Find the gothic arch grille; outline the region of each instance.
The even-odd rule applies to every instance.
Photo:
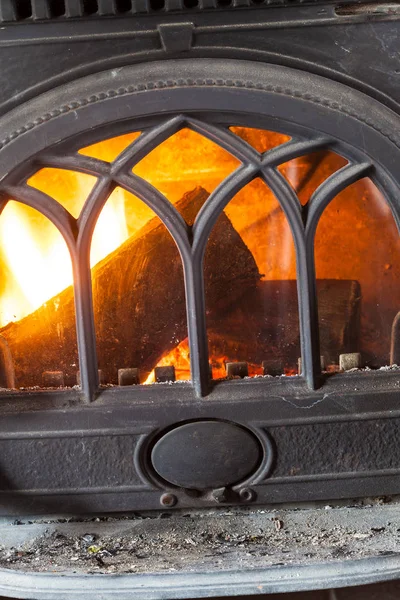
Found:
[[[334,197],[348,186],[366,176],[374,177],[374,169],[371,160],[361,152],[349,152],[336,140],[314,133],[307,136],[294,134],[289,141],[262,154],[229,130],[226,124],[182,114],[158,121],[147,128],[141,127],[142,134],[110,163],[83,155],[70,143],[61,145],[52,153],[43,153],[35,157],[35,167],[50,167],[75,171],[95,176],[98,180],[85,202],[79,217],[75,218],[53,198],[27,185],[26,181],[2,186],[3,208],[8,198],[13,198],[42,212],[53,222],[62,234],[68,246],[73,264],[82,391],[87,399],[94,399],[99,382],[98,377],[89,261],[91,239],[97,219],[112,191],[118,186],[132,193],[150,207],[166,226],[179,249],[184,269],[191,365],[192,383],[197,395],[201,397],[208,394],[210,383],[204,295],[203,266],[204,252],[212,229],[223,209],[238,191],[258,176],[262,178],[277,198],[290,225],[296,249],[302,365],[302,375],[311,389],[317,389],[321,383],[321,376],[315,268],[314,263],[314,239],[317,226],[324,209]],[[160,144],[183,128],[189,128],[214,142],[238,159],[241,164],[212,193],[196,217],[193,227],[189,227],[171,202],[151,184],[132,172],[132,168]],[[328,149],[347,156],[348,164],[332,175],[318,187],[307,204],[302,206],[295,192],[278,168],[283,163],[321,149]]]
[[[37,97],[0,119],[0,212],[11,199],[41,212],[61,233],[69,250],[73,269],[81,389],[2,391],[0,423],[1,514],[121,511],[164,508],[164,494],[173,495],[171,506],[187,507],[249,502],[260,504],[399,494],[400,488],[400,461],[395,441],[400,425],[398,370],[376,370],[329,377],[321,373],[318,307],[315,278],[319,275],[318,238],[343,190],[346,195],[368,178],[387,201],[394,241],[398,236],[400,213],[398,170],[400,143],[398,115],[372,98],[338,82],[293,69],[246,61],[198,58],[144,63],[85,77]],[[183,385],[99,387],[90,262],[91,240],[99,215],[115,190],[122,187],[162,221],[162,228],[182,264],[187,305],[192,381]],[[210,379],[202,262],[207,245],[238,191],[256,183],[272,192],[291,232],[296,258],[302,369],[301,377],[277,377],[215,382]],[[190,227],[174,205],[132,167],[176,133],[187,127],[232,155],[239,164],[207,198]],[[43,168],[64,169],[96,179],[78,216],[28,181]],[[331,152],[348,162],[319,185],[306,203],[282,175],[283,165],[315,152]],[[180,473],[179,456],[186,458],[192,450],[191,429],[206,438],[194,448],[205,452],[188,463],[187,474],[196,473],[198,467],[215,467],[217,454],[225,472],[223,449],[237,457],[230,481],[207,480],[199,496],[187,491],[199,482],[168,477],[169,466]],[[110,163],[81,153],[80,149],[129,132],[142,133]],[[284,133],[290,140],[261,154],[229,129],[233,126]],[[376,252],[374,236],[368,235],[368,251]],[[240,471],[242,480],[236,480],[236,466],[251,465]],[[218,492],[224,483],[228,486],[227,497]],[[183,439],[184,452],[174,452]],[[32,469],[33,454],[39,467]],[[398,311],[395,293],[392,306]],[[354,278],[348,268],[346,278]]]

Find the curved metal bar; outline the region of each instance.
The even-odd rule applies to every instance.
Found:
[[[243,163],[248,163],[259,164],[261,160],[262,154],[245,141],[228,129],[209,124],[203,121],[189,118],[186,119],[185,125],[190,129],[202,135],[215,143]]]
[[[256,177],[259,172],[259,166],[251,164],[242,164],[219,185],[210,196],[198,213],[193,226],[193,232],[192,255],[199,265],[203,258],[206,245],[212,229],[221,213],[224,208],[233,197],[237,193],[246,185]]]
[[[193,239],[191,256],[184,260],[186,296],[190,345],[192,375],[196,393],[198,397],[205,396],[208,392],[210,376],[205,300],[203,267],[204,255],[210,232],[215,224],[223,209],[232,197],[245,185],[255,177],[258,172],[258,167],[251,165],[242,165],[219,185],[200,210],[196,218],[193,228]]]
[[[143,133],[126,148],[111,164],[111,171],[114,176],[126,170],[130,170],[155,148],[175,133],[180,130],[185,122],[185,117],[180,114],[150,129],[145,133]]]
[[[205,396],[209,393],[209,386],[210,376],[208,344],[205,305],[204,282],[202,263],[200,264],[191,257],[185,256],[183,259],[188,329],[191,374],[194,390],[197,397],[201,398]]]
[[[196,234],[193,251],[190,246],[190,229],[176,210],[162,194],[147,182],[130,172],[124,173],[127,167],[131,170],[140,160],[163,141],[186,126],[210,139],[244,162],[252,161],[259,164],[261,156],[252,147],[229,131],[181,115],[144,134],[129,147],[112,165],[112,173],[117,183],[143,200],[162,220],[176,242],[183,261],[191,364],[191,372],[194,389],[198,397],[205,396],[208,392],[209,380],[208,345],[206,327],[202,262],[207,236],[207,227],[204,228],[203,238],[203,249],[196,258]],[[233,179],[236,185],[232,190],[232,195],[226,197],[225,203],[247,182],[245,177]],[[229,178],[223,184],[224,194],[229,187]],[[201,230],[201,218],[199,227],[194,223],[193,232]],[[209,224],[209,232],[213,225],[212,220]],[[251,173],[255,172],[257,168],[251,167]],[[222,202],[217,195],[217,204]]]
[[[274,167],[298,157],[323,149],[331,149],[332,145],[332,141],[327,138],[322,137],[310,140],[299,140],[293,139],[264,153],[262,159],[262,167]]]
[[[364,162],[359,164],[350,164],[345,166],[327,178],[317,189],[313,194],[308,204],[305,227],[307,244],[313,247],[316,229],[321,215],[326,207],[332,199],[347,187],[362,178],[368,176],[373,166],[371,162]]]
[[[85,295],[81,289],[81,284],[80,263],[77,244],[78,230],[78,226],[77,222],[68,211],[49,196],[34,188],[25,185],[20,187],[13,187],[5,188],[4,192],[9,197],[34,208],[47,217],[60,232],[66,243],[70,253],[72,263],[74,278],[74,287],[75,309],[78,350],[80,364],[81,374],[85,377],[88,361],[90,364],[90,352],[94,352],[95,358],[95,347],[88,345],[88,339],[83,333],[87,326],[87,315],[82,313],[80,309],[82,304],[88,303]],[[82,390],[85,397],[91,397],[87,388],[86,380],[82,378]]]
[[[136,196],[154,211],[157,216],[161,219],[173,238],[183,258],[185,254],[190,255],[190,228],[187,224],[182,216],[170,202],[166,199],[164,195],[149,183],[140,177],[132,173],[122,173],[115,175],[114,182]]]
[[[400,235],[400,186],[398,182],[394,180],[392,176],[377,165],[374,165],[374,170],[370,174],[370,178],[384,196],[391,210],[398,230]]]
[[[117,158],[112,164],[112,173],[116,174],[123,171],[127,168],[131,169],[147,155],[164,141],[185,127],[197,132],[214,142],[227,151],[241,162],[250,162],[259,163],[262,155],[258,152],[246,142],[225,128],[212,125],[185,115],[179,115],[144,133],[126,149]]]
[[[106,178],[97,182],[85,204],[83,212],[83,218],[79,223],[60,205],[54,200],[42,192],[26,186],[19,188],[8,188],[6,191],[8,195],[35,208],[44,214],[56,225],[63,235],[69,247],[72,263],[74,278],[74,290],[75,312],[82,395],[86,401],[94,400],[98,384],[98,370],[92,296],[90,264],[90,248],[91,238],[96,220],[101,209],[109,195],[111,182]],[[63,231],[66,226],[66,222],[72,222],[74,226],[73,236],[69,233],[70,240]]]
[[[27,185],[4,187],[2,190],[2,194],[10,199],[13,199],[29,206],[46,216],[61,233],[68,247],[71,254],[75,252],[76,244],[76,240],[78,233],[77,221],[65,208],[50,196],[34,188]]]
[[[190,239],[191,229],[177,210],[160,192],[143,179],[131,173],[127,174],[121,174],[116,177],[117,183],[138,197],[158,215],[176,243],[183,263],[189,345],[191,376],[194,390],[197,397],[203,397],[208,394],[209,384],[208,345],[206,330],[204,302],[204,290],[203,277],[201,268],[197,268],[196,264],[192,257]]]
[[[96,177],[109,175],[110,171],[110,163],[101,160],[76,153],[72,155],[41,155],[39,161],[40,166],[43,168],[54,168],[80,172],[91,175]]]
[[[300,336],[302,364],[302,374],[311,389],[318,389],[321,375],[320,362],[318,319],[315,302],[310,290],[315,288],[315,282],[313,282],[313,273],[309,271],[301,206],[297,196],[293,189],[281,173],[276,168],[264,168],[262,172],[263,178],[278,200],[288,220],[292,233],[296,250],[297,289],[298,293]]]
[[[299,240],[304,238],[304,230],[302,214],[303,208],[295,191],[286,179],[276,168],[264,167],[261,171],[261,175],[264,181],[274,194],[286,216],[293,232],[293,236],[295,232]]]
[[[74,289],[77,326],[81,387],[84,399],[89,402],[94,401],[99,384],[98,373],[98,363],[96,347],[96,336],[93,310],[92,283],[90,265],[90,251],[93,232],[100,213],[104,205],[107,201],[114,187],[114,183],[106,176],[99,179],[89,195],[81,212],[78,222],[79,231],[77,241],[77,250],[73,264],[75,285]]]
[[[107,175],[98,179],[88,196],[85,202],[78,219],[78,226],[79,232],[78,234],[79,244],[83,244],[81,240],[86,239],[88,240],[88,245],[90,246],[92,236],[96,223],[101,211],[115,187],[115,183]]]
[[[172,236],[186,266],[185,275],[186,282],[186,271],[190,256],[189,228],[183,218],[170,202],[157,190],[144,180],[132,173],[120,173],[113,181],[107,176],[99,179],[86,201],[78,221],[79,231],[77,246],[76,281],[76,312],[80,317],[80,325],[79,338],[84,349],[80,356],[81,380],[82,390],[86,398],[94,399],[98,383],[98,368],[96,352],[96,340],[93,313],[92,290],[90,264],[90,249],[93,232],[98,218],[103,207],[117,184],[138,197],[158,215]]]
[[[305,217],[304,248],[302,248],[301,259],[298,269],[298,278],[303,299],[299,301],[303,324],[303,337],[306,336],[303,342],[306,352],[306,360],[311,361],[313,374],[315,378],[320,374],[320,357],[319,330],[318,301],[316,285],[315,256],[314,246],[316,229],[320,218],[325,208],[334,197],[354,182],[366,176],[373,166],[369,163],[364,163],[353,165],[347,165],[332,175],[320,185],[314,193],[309,203]],[[312,372],[306,374],[309,367],[304,367],[308,382]]]
[[[164,196],[144,180],[133,174],[121,174],[115,178],[117,183],[143,200],[162,220],[176,242],[182,258],[184,270],[189,343],[190,348],[192,380],[196,395],[200,397],[207,395],[209,384],[208,343],[206,325],[203,272],[203,257],[209,233],[223,208],[241,187],[253,178],[258,170],[256,166],[241,166],[215,190],[200,211],[193,227],[193,245],[190,244],[190,228],[179,213]]]

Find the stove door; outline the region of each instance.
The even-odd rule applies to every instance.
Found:
[[[183,59],[129,66],[82,78],[40,96],[4,116],[0,122],[1,218],[5,289],[0,298],[3,327],[1,333],[0,486],[1,514],[114,511],[246,503],[289,502],[399,493],[400,460],[397,451],[400,372],[394,365],[398,342],[399,241],[398,116],[377,101],[347,86],[303,71],[253,62],[212,59]]]

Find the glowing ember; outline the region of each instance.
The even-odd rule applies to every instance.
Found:
[[[186,338],[170,352],[165,354],[154,367],[159,367],[173,365],[175,366],[175,373],[176,379],[186,381],[190,380],[190,356],[188,344],[188,339]],[[155,373],[153,369],[144,383],[149,384],[155,382]]]
[[[190,381],[190,356],[188,344],[188,337],[171,351],[165,354],[154,367],[160,367],[174,365],[175,370],[176,379],[182,381]],[[226,379],[226,362],[235,362],[235,357],[219,356],[212,354],[210,365],[213,380]],[[248,363],[248,369],[250,377],[262,375],[264,371],[260,365]],[[154,369],[149,375],[144,383],[147,384],[154,383],[155,379]],[[296,373],[288,370],[286,374],[291,375]]]

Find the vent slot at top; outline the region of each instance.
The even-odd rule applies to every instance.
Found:
[[[14,22],[43,21],[54,19],[66,19],[89,18],[105,16],[120,16],[166,12],[189,12],[213,9],[231,9],[249,7],[286,6],[299,4],[316,4],[319,0],[0,0],[0,23]]]

